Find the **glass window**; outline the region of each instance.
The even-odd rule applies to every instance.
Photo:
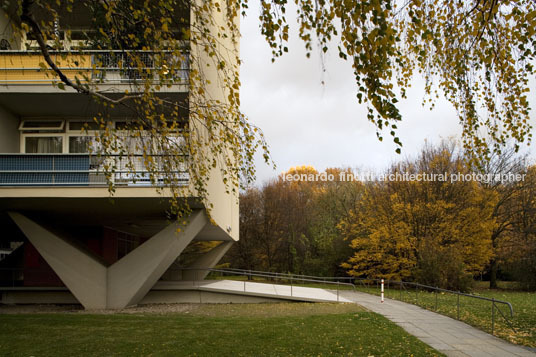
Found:
[[[69,122],[69,130],[73,131],[77,131],[79,132],[87,128],[87,130],[100,130],[100,124],[97,123],[93,121],[72,121],[74,122]]]
[[[128,129],[127,126],[127,122],[123,121],[117,121],[119,122],[115,122],[116,129],[119,130],[124,130]]]
[[[117,131],[118,130],[139,130],[141,126],[142,130],[150,130],[149,126],[143,123],[133,121],[129,122],[125,121],[118,121],[115,123]]]
[[[62,148],[63,144],[62,137],[47,137],[42,136],[38,137],[25,137],[25,153],[62,153]]]
[[[97,37],[97,31],[86,29],[79,29],[77,30],[72,30],[70,34],[70,39],[73,40],[88,40]]]
[[[55,131],[62,130],[64,125],[64,121],[55,121],[33,120],[24,120],[20,125],[19,129],[23,131],[31,130],[48,131]]]
[[[92,148],[92,152],[96,151],[98,143],[95,141],[95,137],[91,136],[69,136],[69,153],[89,153],[89,149]]]

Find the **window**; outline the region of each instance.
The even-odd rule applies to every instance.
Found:
[[[145,123],[141,123],[138,121],[116,121],[115,124],[116,129],[125,131],[132,130],[136,131],[140,129],[149,131],[151,128],[149,124]],[[179,120],[177,121],[167,121],[166,125],[167,125],[169,132],[179,132],[183,131],[187,128],[188,124],[188,120]],[[157,123],[156,125],[161,125]]]
[[[90,150],[95,139],[91,136],[69,136],[69,153],[88,153]]]
[[[117,130],[139,130],[140,128],[143,130],[150,130],[150,127],[144,123],[135,122],[129,121],[131,122],[125,121],[116,121],[115,124]]]
[[[25,138],[25,153],[63,153],[63,137],[59,136],[29,136]]]
[[[126,233],[118,232],[117,243],[117,258],[120,259],[125,256],[136,248],[139,244],[139,239],[135,236]]]
[[[69,130],[71,131],[75,131],[80,132],[83,130],[93,131],[100,130],[100,124],[93,121],[70,121],[69,124]]]
[[[19,126],[19,130],[26,132],[32,131],[35,132],[52,132],[50,131],[60,132],[63,130],[65,122],[62,120],[52,120],[54,121],[46,120],[23,120]]]
[[[70,40],[73,41],[87,41],[95,39],[98,35],[97,31],[92,30],[88,29],[77,29],[75,30],[71,30],[70,35]]]

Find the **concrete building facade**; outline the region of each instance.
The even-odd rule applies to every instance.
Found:
[[[63,90],[53,85],[51,77],[43,73],[39,64],[43,61],[39,52],[32,49],[24,35],[12,34],[9,13],[0,13],[0,39],[4,47],[0,50],[0,228],[0,248],[16,247],[0,261],[0,280],[1,302],[17,303],[73,302],[73,298],[88,309],[115,309],[138,304],[159,281],[172,279],[193,281],[203,279],[208,272],[192,270],[174,271],[177,264],[186,264],[194,269],[215,266],[238,236],[238,193],[228,192],[216,167],[207,186],[209,202],[213,205],[209,219],[206,207],[194,194],[187,198],[192,211],[183,225],[169,216],[169,200],[147,182],[133,180],[125,173],[114,173],[116,189],[111,198],[100,166],[84,146],[85,138],[92,135],[92,119],[100,108],[91,97],[67,88]],[[99,84],[99,90],[121,93],[130,80],[117,68],[108,68],[107,79]],[[177,100],[188,100],[188,63],[184,63],[184,77],[165,90],[167,95]],[[89,50],[76,55],[79,68],[66,68],[66,72],[88,67],[98,53]],[[110,115],[110,125],[119,125],[130,118],[125,113],[118,110]],[[186,253],[195,251],[200,242],[214,242],[211,249],[182,258]],[[81,9],[73,21],[79,21],[80,31],[88,30],[88,22]],[[188,168],[184,169],[184,184],[188,186]],[[190,52],[202,55],[195,47],[187,46]],[[81,132],[83,125],[88,125],[89,131]],[[61,50],[51,54],[60,58]],[[213,98],[222,92],[214,90]],[[234,52],[239,49],[230,45]]]

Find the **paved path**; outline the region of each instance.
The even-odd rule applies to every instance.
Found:
[[[374,312],[381,314],[424,342],[439,351],[449,356],[472,356],[476,357],[493,356],[501,357],[516,356],[536,356],[536,353],[522,347],[511,344],[457,320],[426,310],[414,305],[388,299],[382,304],[378,296],[356,292],[343,292],[343,296]]]

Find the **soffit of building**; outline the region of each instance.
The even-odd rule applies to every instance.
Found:
[[[92,28],[94,24],[92,21],[91,13],[88,7],[94,0],[77,0],[72,2],[70,11],[67,10],[63,3],[50,2],[50,6],[58,12],[60,20],[60,25],[64,28]],[[189,22],[189,6],[190,0],[185,0],[176,2],[175,16],[171,19],[176,26],[182,22]],[[34,3],[30,8],[32,14],[39,24],[42,21],[49,21],[53,20],[49,15],[48,11],[43,10],[43,8]],[[12,1],[7,4],[6,12],[13,21],[19,21],[19,16],[16,15],[18,11],[18,1]],[[155,6],[159,6],[158,5],[155,1]]]
[[[38,221],[45,222],[51,226],[65,227],[105,226],[115,230],[147,238],[152,236],[174,221],[168,213],[170,207],[168,199],[162,198],[46,198],[0,198],[0,212],[16,211]],[[195,240],[231,240],[230,236],[221,228],[209,223],[197,236]],[[191,209],[204,209],[203,205],[191,198],[188,203]]]
[[[135,117],[137,113],[130,106],[116,105],[114,109],[110,109],[109,106],[104,107],[89,96],[76,93],[2,93],[0,96],[0,106],[19,117],[40,117],[44,118],[48,117],[52,118],[63,117],[94,117],[101,113],[114,117]],[[168,100],[179,103],[186,103],[188,98],[188,93],[162,93],[159,96]],[[182,111],[181,116],[187,117],[187,104],[181,105]],[[119,98],[120,94],[112,95],[112,98]],[[162,112],[167,113],[163,107]]]
[[[89,28],[91,25],[91,18],[89,15],[88,9],[86,5],[87,0],[76,0],[71,5],[71,11],[57,9],[57,4],[54,2],[50,2],[50,5],[58,11],[62,17],[62,22],[67,23],[76,23],[81,27],[85,27]],[[49,12],[44,10],[40,6],[35,3],[30,3],[30,12],[39,24],[43,21],[47,22],[53,20],[49,15],[48,17]],[[9,1],[4,9],[11,20],[20,23],[20,16],[18,16],[20,1]]]

